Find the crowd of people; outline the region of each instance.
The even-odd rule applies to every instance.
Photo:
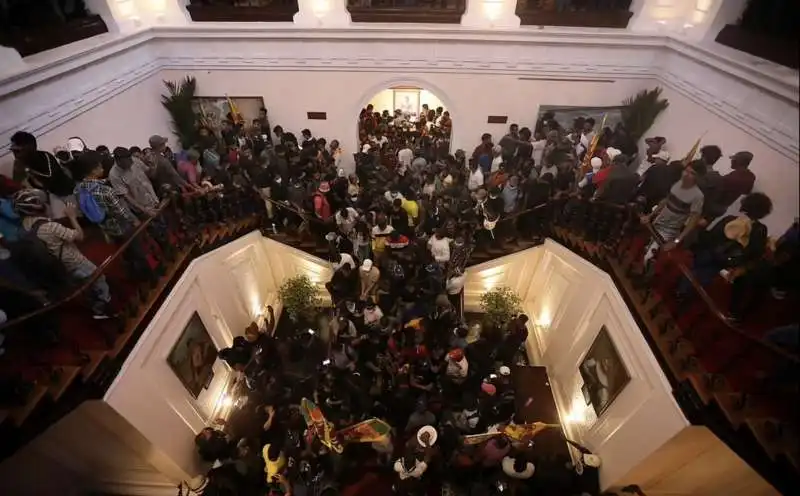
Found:
[[[306,236],[330,247],[333,277],[327,284],[333,311],[330,323],[315,329],[297,325],[284,336],[252,329],[219,355],[244,379],[255,428],[233,440],[219,429],[206,429],[196,439],[203,458],[218,465],[200,482],[209,494],[336,494],[350,475],[369,465],[379,477],[391,477],[395,492],[420,495],[441,486],[457,494],[596,494],[598,461],[586,448],[576,445],[577,462],[537,451],[535,439],[519,444],[501,435],[479,444],[464,443],[464,437],[524,421],[518,417],[511,374],[527,334],[527,316],[517,315],[502,327],[483,327],[478,336],[471,336],[461,306],[465,269],[474,248],[544,236],[547,223],[539,207],[559,198],[564,209],[583,199],[620,205],[637,204],[656,235],[645,256],[643,278],[651,277],[653,253],[686,244],[696,252],[693,269],[703,284],[721,272],[734,283],[737,318],[771,287],[776,299],[797,288],[797,224],[779,241],[773,258],[766,260],[768,231],[760,221],[772,210],[770,198],[753,190],[752,154],[743,150],[730,156],[732,171],[724,176],[713,170],[723,152],[714,144],[702,147],[698,156],[673,161],[663,137],[647,138],[647,150],[640,155],[623,125],[597,130],[593,118],[580,118],[565,126],[547,112],[530,128],[512,124],[499,141],[486,132],[472,152],[450,151],[451,118],[444,109],[428,110],[412,123],[402,111],[376,113],[369,105],[360,113],[360,141],[352,174],[344,170],[342,147],[303,129],[300,139],[283,127],[243,126],[230,121],[221,129],[200,128],[198,142],[174,154],[163,136],[151,136],[147,148],[88,149],[80,138],[70,139],[65,150],[39,151],[35,137],[22,131],[12,137],[16,177],[3,179],[0,207],[1,322],[44,304],[59,294],[52,275],[31,269],[32,255],[61,268],[65,280],[86,279],[97,269],[76,247],[88,225],[97,225],[109,243],[123,243],[141,221],[156,214],[162,197],[171,193],[197,194],[231,188],[246,188],[263,198],[268,226]],[[336,429],[370,418],[380,419],[392,427],[391,435],[369,445],[350,444],[339,454],[308,435],[299,407],[302,397],[313,398]],[[109,285],[101,278],[94,282],[90,305],[97,319],[111,318]],[[323,351],[312,372],[300,378],[287,374],[291,362],[313,346]],[[134,249],[128,260],[134,274],[143,257]],[[741,199],[740,215],[725,215],[730,206]],[[164,234],[154,222],[152,238],[164,240]],[[680,284],[679,293],[688,297],[692,285]]]

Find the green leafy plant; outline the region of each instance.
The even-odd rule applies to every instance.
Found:
[[[279,289],[278,295],[284,309],[292,320],[296,322],[303,320],[309,320],[313,319],[316,308],[320,306],[317,294],[317,288],[306,275],[298,275],[285,280]]]
[[[169,93],[168,95],[162,95],[162,104],[169,113],[172,120],[172,128],[173,132],[177,137],[182,148],[187,149],[191,147],[196,143],[198,130],[197,123],[197,116],[192,106],[197,90],[197,83],[194,77],[187,76],[181,81],[163,81]]]
[[[497,287],[482,294],[480,300],[480,305],[483,310],[485,320],[487,324],[496,328],[502,328],[512,320],[517,315],[522,312],[521,305],[521,299],[514,291],[507,287]]]
[[[659,114],[669,106],[668,100],[660,98],[663,90],[659,86],[651,90],[642,90],[634,96],[630,97],[623,101],[623,107],[621,110],[621,121],[627,131],[632,139],[637,142],[644,136],[653,124]]]

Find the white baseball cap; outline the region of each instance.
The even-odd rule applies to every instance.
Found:
[[[86,147],[85,143],[80,137],[74,137],[67,140],[66,149],[69,153],[76,152],[81,152],[85,151]]]
[[[369,272],[373,266],[373,262],[369,259],[365,259],[362,264],[361,269],[362,270],[366,272]]]
[[[509,367],[507,366],[501,366],[498,371],[499,371],[500,375],[506,376],[510,375],[511,372]]]
[[[438,434],[436,430],[433,426],[427,425],[420,428],[417,433],[417,440],[421,446],[433,446],[436,442],[438,438]],[[429,434],[429,443],[427,444],[421,439],[423,434]]]

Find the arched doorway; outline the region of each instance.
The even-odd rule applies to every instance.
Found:
[[[367,100],[361,108],[357,117],[358,127],[357,150],[373,154],[378,153],[384,156],[395,156],[398,151],[408,146],[430,158],[446,156],[450,151],[452,138],[453,122],[451,111],[436,92],[416,85],[404,84],[396,84],[376,92]]]

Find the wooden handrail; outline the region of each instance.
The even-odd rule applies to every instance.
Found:
[[[674,258],[673,252],[665,252],[668,259],[672,261],[683,275],[690,283],[695,291],[705,303],[714,317],[718,319],[724,326],[743,337],[747,340],[767,349],[796,364],[800,364],[800,358],[799,358],[775,345],[755,337],[737,326],[731,324],[730,320],[719,308],[716,303],[696,279],[690,269],[682,262]],[[665,240],[654,228],[651,223],[645,223],[646,227],[658,245],[661,246],[665,244]]]
[[[108,268],[110,264],[119,258],[133,241],[137,237],[141,234],[159,214],[163,213],[169,203],[169,200],[163,200],[159,206],[156,215],[142,221],[136,228],[128,239],[110,256],[100,265],[96,269],[94,273],[68,295],[48,304],[37,310],[8,321],[0,326],[0,331],[13,327],[42,315],[75,299],[80,296],[91,287],[104,272]]]

